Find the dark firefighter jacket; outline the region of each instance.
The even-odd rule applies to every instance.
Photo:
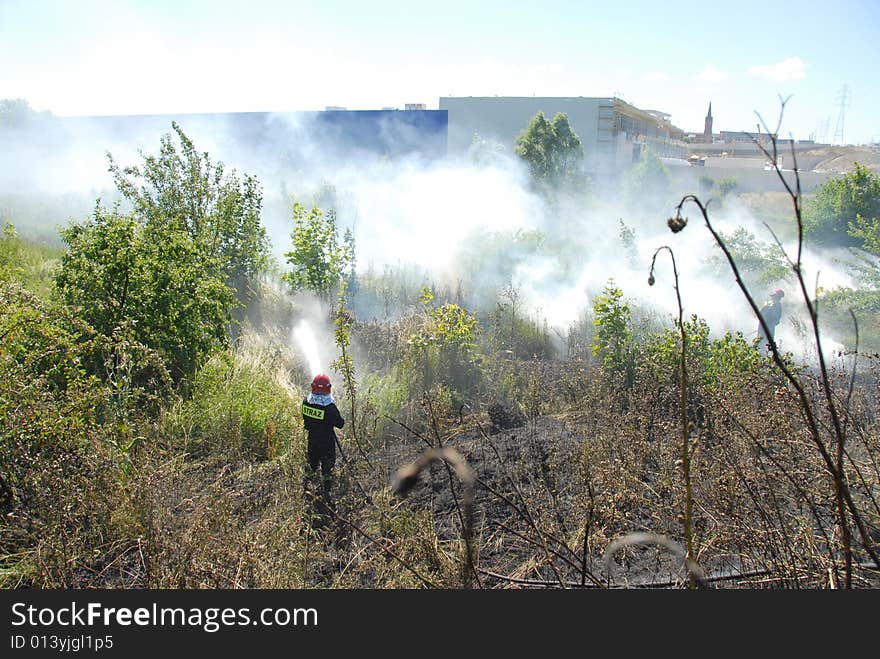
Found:
[[[332,445],[335,439],[333,427],[342,428],[345,422],[334,402],[327,406],[308,403],[308,399],[304,399],[302,405],[302,414],[305,428],[308,434],[309,441],[324,444],[328,442]]]
[[[774,338],[776,326],[779,324],[781,317],[781,302],[775,299],[766,303],[762,308],[760,312],[767,326],[770,333],[770,337]],[[767,339],[759,322],[758,333],[759,337],[763,340]]]

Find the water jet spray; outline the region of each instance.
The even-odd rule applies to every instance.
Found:
[[[303,319],[294,330],[294,336],[299,346],[301,352],[308,365],[311,377],[322,372],[320,359],[317,342],[313,331],[307,321]]]

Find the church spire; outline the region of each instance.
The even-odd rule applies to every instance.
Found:
[[[713,128],[712,105],[710,101],[707,115],[705,119],[704,130],[704,141],[711,143],[713,135]]]

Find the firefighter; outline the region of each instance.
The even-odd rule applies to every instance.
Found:
[[[775,341],[775,328],[780,323],[782,309],[780,300],[784,297],[784,293],[781,289],[777,289],[771,293],[769,301],[761,308],[760,313],[769,332],[769,339],[760,322],[758,328],[758,336],[760,340],[762,348],[767,349],[771,340]]]
[[[304,427],[308,436],[308,462],[304,484],[307,488],[320,463],[322,475],[324,497],[329,498],[332,486],[332,472],[335,462],[336,438],[334,428],[342,428],[345,422],[333,400],[331,393],[331,384],[329,376],[325,374],[320,374],[314,377],[311,386],[311,394],[302,402],[302,412]]]

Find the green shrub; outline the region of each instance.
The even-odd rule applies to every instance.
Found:
[[[0,582],[3,586],[74,587],[93,586],[126,532],[115,516],[127,497],[126,483],[132,457],[143,439],[148,418],[168,390],[168,378],[155,354],[121,336],[107,338],[52,304],[41,301],[15,285],[0,285],[0,434]]]
[[[211,352],[226,345],[234,298],[218,260],[181,230],[159,223],[142,226],[135,217],[122,215],[98,207],[89,221],[72,225],[61,233],[69,248],[63,256],[56,283],[64,301],[85,321],[108,336],[127,323],[132,327],[138,340],[159,352],[177,381],[192,374]]]
[[[453,399],[457,400],[467,396],[479,389],[482,377],[477,351],[478,321],[476,315],[453,303],[446,303],[438,307],[431,307],[434,297],[432,292],[426,287],[422,291],[423,312],[418,318],[417,323],[407,340],[401,365],[403,379],[408,382],[411,394],[414,398],[437,385],[448,387],[453,393]]]
[[[852,172],[830,180],[818,190],[804,208],[804,231],[806,239],[822,245],[867,246],[870,241],[856,228],[859,221],[863,224],[880,218],[880,177],[866,167],[857,164]]]
[[[731,383],[733,377],[754,371],[763,361],[761,354],[753,343],[746,340],[740,331],[734,334],[729,332],[719,339],[710,339],[710,327],[704,319],[693,315],[684,324],[688,349],[686,357],[689,377],[692,384],[712,388]],[[642,353],[653,377],[678,379],[681,347],[681,336],[677,326],[649,336],[644,343]]]

